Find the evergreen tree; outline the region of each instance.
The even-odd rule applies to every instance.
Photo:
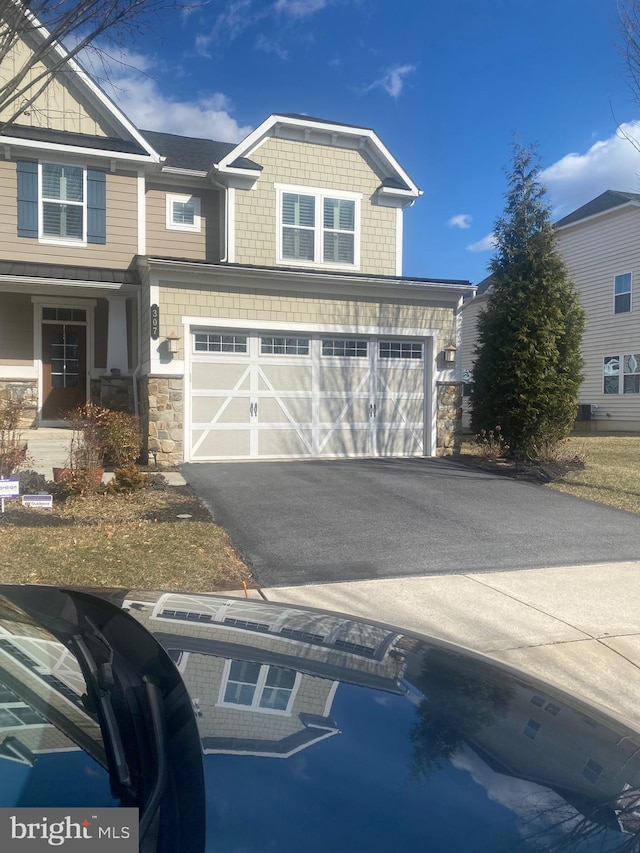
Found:
[[[584,323],[584,312],[557,248],[544,188],[538,180],[539,164],[534,152],[516,142],[504,215],[497,220],[495,230],[496,252],[491,261],[492,291],[486,308],[479,316],[472,396],[472,428],[476,433],[500,426],[503,436],[516,456],[535,456],[537,447],[560,440],[569,434],[576,416],[576,401],[581,379],[582,360],[580,346]]]

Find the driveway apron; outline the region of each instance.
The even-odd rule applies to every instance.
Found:
[[[371,459],[361,460],[187,464],[180,469],[219,524],[226,528],[236,549],[247,562],[262,587],[419,575],[499,571],[640,559],[640,517],[503,476],[477,471],[441,459]]]

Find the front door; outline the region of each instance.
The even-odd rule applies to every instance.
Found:
[[[42,407],[42,420],[61,420],[74,408],[85,403],[87,398],[86,326],[69,323],[46,323],[42,325],[43,398]]]

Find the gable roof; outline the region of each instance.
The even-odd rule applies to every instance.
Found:
[[[59,41],[52,41],[50,48],[51,54],[55,57],[54,62],[64,64],[63,75],[67,80],[72,79],[75,87],[82,92],[119,135],[106,137],[95,137],[69,132],[48,130],[53,134],[58,133],[59,137],[54,143],[109,151],[147,159],[158,163],[160,158],[131,121],[84,69],[77,59],[71,56],[65,47]],[[50,141],[42,135],[46,129],[14,124],[5,124],[0,130],[0,139],[16,137],[26,141],[45,142]],[[29,37],[45,43],[51,36],[47,29],[32,12],[24,7],[24,15],[31,26]],[[56,78],[58,72],[54,71],[52,80]],[[105,144],[103,149],[99,144],[102,140]],[[32,130],[30,135],[24,131]]]
[[[607,190],[597,197],[593,199],[555,223],[555,229],[562,228],[585,219],[605,213],[611,210],[624,205],[640,205],[640,194],[621,191],[617,191]]]
[[[234,163],[240,159],[250,157],[252,152],[269,136],[273,136],[283,129],[300,134],[302,139],[332,144],[341,139],[352,147],[366,149],[370,157],[377,165],[381,174],[381,185],[380,190],[382,194],[404,198],[408,203],[423,195],[421,191],[372,129],[342,123],[293,113],[274,113],[235,146],[217,165],[218,171],[232,173],[237,167]]]
[[[140,132],[153,148],[165,158],[166,167],[200,171],[208,173],[216,164],[236,147],[235,143],[223,142],[202,138],[190,137],[155,131],[141,130]],[[237,158],[232,165],[236,168],[241,168],[250,170],[263,169],[260,165],[245,158]]]

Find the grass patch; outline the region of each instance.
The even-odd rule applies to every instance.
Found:
[[[55,506],[52,512],[22,508],[17,501],[6,501],[5,516],[0,515],[0,582],[82,585],[201,592],[210,592],[241,589],[243,582],[256,587],[249,571],[232,547],[224,530],[216,525],[188,487],[172,487],[165,490],[147,489],[127,495],[110,494],[84,498],[72,498]],[[179,514],[190,514],[191,519],[179,519]]]
[[[569,447],[584,448],[586,455],[586,464],[584,470],[572,470],[548,485],[549,488],[636,513],[640,513],[640,434],[613,433],[609,434],[600,433],[592,435],[582,435],[570,437],[567,441]]]
[[[573,455],[584,460],[584,465],[567,465],[549,482],[545,484],[548,488],[621,509],[640,514],[640,433],[605,433],[581,434],[569,437],[564,444],[564,459],[570,459]],[[470,457],[479,457],[474,437],[464,438],[461,449],[463,460],[471,461]],[[502,467],[509,467],[506,461]]]

